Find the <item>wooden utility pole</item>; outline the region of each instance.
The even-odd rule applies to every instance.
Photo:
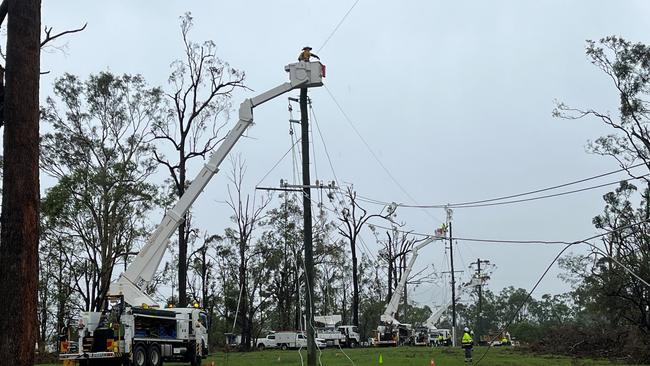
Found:
[[[8,4],[6,63],[6,85],[4,103],[3,175],[0,244],[0,305],[4,315],[0,317],[0,365],[33,366],[38,331],[37,316],[38,254],[39,232],[39,103],[41,7],[41,0],[4,0],[2,4]]]
[[[454,267],[453,250],[453,246],[452,223],[451,219],[452,217],[452,213],[451,209],[447,209],[447,217],[449,233],[450,253],[451,270],[452,304],[452,346],[456,346],[456,297],[455,290],[456,292],[455,275]]]
[[[314,308],[313,301],[314,268],[312,242],[312,226],[310,176],[309,151],[309,136],[308,113],[307,88],[300,88],[300,95],[301,124],[302,154],[303,200],[304,222],[304,230],[305,270],[307,290],[305,315],[306,319],[308,366],[316,366],[317,364],[315,337],[315,330],[313,326],[313,312]]]
[[[490,264],[489,260],[482,260],[478,257],[476,262],[472,262],[470,265],[477,265],[476,273],[476,277],[481,280],[479,285],[477,285],[478,289],[478,298],[477,315],[475,336],[480,342],[480,338],[482,330],[481,318],[482,308],[482,291],[483,277],[482,273],[481,264]]]

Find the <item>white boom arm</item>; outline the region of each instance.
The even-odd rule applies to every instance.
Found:
[[[222,162],[245,131],[253,122],[253,108],[294,89],[323,86],[323,67],[320,62],[300,62],[285,66],[285,71],[289,72],[290,81],[282,84],[259,95],[245,100],[241,104],[239,110],[239,120],[207,162],[185,192],[171,209],[167,211],[161,222],[133,261],[115,282],[111,283],[109,294],[114,295],[123,295],[126,302],[132,305],[146,304],[152,306],[158,306],[155,301],[143,291],[151,281],[164,255],[171,237],[179,226],[182,219],[194,202],[217,171]]]
[[[418,252],[420,249],[436,240],[439,240],[443,238],[433,236],[428,238],[413,249],[409,263],[404,272],[401,279],[390,300],[385,310],[384,314],[381,315],[381,321],[388,323],[397,323],[397,321],[394,317],[398,309],[399,304],[404,291],[408,277],[418,256]]]
[[[436,329],[435,325],[442,316],[447,309],[453,304],[451,298],[447,303],[439,307],[436,311],[432,313],[430,317],[424,322],[424,326],[431,329]],[[463,295],[467,293],[473,288],[482,284],[482,280],[474,276],[470,281],[470,282],[458,287],[456,295],[457,302]]]

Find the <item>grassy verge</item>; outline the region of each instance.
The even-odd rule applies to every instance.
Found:
[[[320,361],[323,366],[371,366],[380,365],[380,354],[382,361],[381,366],[429,366],[432,359],[436,366],[456,366],[467,365],[463,360],[462,349],[413,347],[400,347],[398,348],[379,348],[347,349],[342,350],[332,349],[323,350]],[[486,366],[601,366],[618,364],[605,360],[572,359],[567,357],[534,355],[506,348],[492,348],[480,364]],[[216,366],[260,366],[269,365],[273,366],[296,365],[301,365],[301,355],[306,366],[306,352],[271,350],[245,353],[236,352],[227,354],[218,351],[202,362],[204,366],[210,366],[213,361]],[[487,349],[482,347],[476,347],[474,351],[474,362],[476,362]],[[181,363],[164,363],[169,366],[188,365]],[[345,355],[350,356],[351,362]]]

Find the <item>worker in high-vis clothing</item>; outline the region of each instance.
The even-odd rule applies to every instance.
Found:
[[[465,357],[464,361],[467,362],[472,362],[473,337],[472,336],[468,327],[465,327],[461,341],[462,348],[463,348],[465,353]]]
[[[313,57],[319,60],[321,59],[315,54],[311,52],[312,48],[308,46],[307,46],[302,49],[302,51],[298,57],[298,61],[300,61],[309,62],[311,57]]]

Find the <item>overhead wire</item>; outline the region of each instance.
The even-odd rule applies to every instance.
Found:
[[[310,135],[310,142],[312,150],[313,160],[314,171],[315,179],[319,181],[319,178],[317,166],[317,157],[315,145],[315,140],[313,136],[313,128],[310,123],[308,127],[308,132]],[[308,109],[310,109],[311,103],[312,105],[311,98],[307,98],[308,105]]]
[[[259,181],[255,186],[259,186],[271,173],[284,159],[294,148],[296,144],[301,140],[299,138],[298,140],[294,142],[288,150],[282,155],[272,167]]]
[[[524,202],[566,195],[600,188],[611,185],[618,184],[623,182],[641,179],[650,175],[646,174],[641,175],[597,185],[558,193],[539,196],[524,199],[505,201],[507,199],[520,197],[562,188],[622,172],[626,169],[613,171],[582,179],[554,186],[511,195],[481,200],[455,203],[439,204],[415,205],[411,204],[397,203],[397,207],[412,208],[437,208],[459,208],[482,207],[492,206]],[[381,205],[389,204],[388,202],[360,195],[359,200],[369,203]],[[643,164],[639,164],[628,168],[627,169],[632,169]]]
[[[328,148],[321,130],[314,110],[312,104],[309,105],[311,116],[312,114],[312,119],[322,142],[324,151],[329,164],[331,170],[335,180],[337,182],[339,181],[335,170],[332,161]]]
[[[458,245],[458,243],[457,239],[456,239],[454,244],[456,245],[456,249],[455,254],[456,252],[458,256],[462,267],[463,269],[463,273],[466,267],[466,263]]]
[[[515,200],[496,202],[479,204],[458,206],[448,206],[456,209],[469,208],[483,207],[504,205],[518,203],[526,202],[556,197],[577,193],[609,186],[640,179],[650,176],[650,173],[640,176],[597,185],[584,188],[567,191],[558,193],[545,195],[529,198]]]
[[[330,155],[321,130],[320,129],[316,115],[312,105],[310,103],[310,111],[318,132],[321,138],[329,164],[335,179],[338,180]],[[347,119],[351,126],[364,143],[368,149],[375,157],[385,170],[392,178],[392,175],[378,158],[374,152],[356,129],[340,106],[338,107]],[[371,251],[362,236],[359,236],[360,247],[373,262],[378,262],[378,258]],[[334,191],[341,201],[343,201],[340,191],[337,189]],[[387,277],[386,269],[380,266],[380,271]],[[396,182],[399,187],[408,195],[408,192]],[[336,103],[335,98],[331,94],[332,98]]]
[[[460,240],[468,242],[498,243],[505,244],[566,244],[566,241],[533,240],[512,240],[490,239],[476,238],[458,237],[454,236],[453,239],[456,240]],[[410,233],[414,235],[423,237],[427,237],[434,236],[430,233],[426,233],[415,231],[409,231],[401,229],[395,229],[398,231],[405,233]],[[374,226],[385,229],[391,229],[387,227],[380,225],[381,224],[369,223]],[[447,239],[444,237],[439,237],[443,238]]]
[[[600,253],[608,257],[624,268],[630,274],[645,284],[650,288],[650,284],[615,259],[610,256],[595,245],[589,242],[589,240],[605,236],[612,233],[650,221],[650,219],[625,226],[599,234],[590,237],[584,240],[577,242],[570,242],[558,240],[508,240],[490,239],[464,238],[454,237],[455,240],[462,240],[468,242],[490,243],[503,244],[531,244],[554,245],[562,245],[584,243]],[[420,236],[431,236],[433,235],[409,231],[401,231]],[[373,223],[372,225],[379,227],[382,227]]]
[[[388,176],[399,189],[413,202],[417,202],[408,192],[397,180],[394,176],[381,160],[370,146],[366,140],[354,125],[350,117],[349,117],[333,94],[326,85],[324,85],[325,89],[347,122],[362,142],[366,148]],[[444,222],[438,218],[434,216],[429,212],[425,211],[427,215],[441,223]]]
[[[312,118],[319,134],[320,135],[329,164],[335,179],[338,180],[330,155],[321,130],[320,129],[316,115],[316,114],[310,102],[310,110]],[[375,262],[379,261],[378,260],[369,248],[362,236],[359,236],[360,248],[364,251],[369,258]],[[343,202],[340,192],[337,188],[334,192],[339,198]],[[388,276],[384,267],[379,267],[385,276]],[[373,150],[366,144],[371,152]],[[365,140],[359,135],[364,142],[365,144]],[[351,125],[354,130],[354,126],[352,123]],[[381,164],[381,161],[378,162]]]
[[[323,43],[318,49],[317,51],[318,53],[326,46],[329,41],[340,27],[357,4],[361,0],[356,0],[353,4],[341,19]]]
[[[584,239],[571,242],[564,242],[565,246],[554,258],[535,283],[531,290],[528,292],[526,297],[514,312],[511,317],[498,334],[493,337],[488,343],[488,347],[486,350],[474,365],[478,365],[486,356],[492,347],[493,340],[496,340],[499,335],[507,330],[514,321],[517,315],[530,299],[533,293],[550,270],[557,261],[567,249],[574,245],[581,244],[586,244],[595,249],[605,256],[613,260],[630,274],[650,288],[650,284],[639,276],[626,266],[619,262],[589,241],[602,237],[636,226],[643,224],[650,221],[650,219],[646,219],[638,222],[633,223],[595,235],[589,237]]]
[[[454,206],[479,204],[508,199],[534,194],[565,187],[581,183],[611,175],[646,165],[644,163],[640,163],[629,167],[616,170],[577,180],[566,183],[553,186],[512,195],[499,197],[495,198],[476,201],[464,202],[453,204]]]
[[[328,149],[322,132],[319,126],[317,117],[312,104],[310,102],[309,106],[312,118],[322,142],[325,153],[331,170],[336,182],[338,182],[338,178]],[[362,250],[365,249],[366,255],[374,261],[377,261],[377,258],[373,255],[371,251],[361,236],[359,236],[360,242],[362,245]],[[344,201],[342,195],[338,189],[334,189],[334,194],[336,194],[340,201]],[[384,268],[380,266],[380,270],[381,270],[386,277],[387,274]],[[336,210],[332,211],[336,213]]]
[[[460,252],[461,248],[462,247],[464,251],[465,250],[469,251],[469,255],[470,254],[472,258],[476,258],[477,256],[472,249],[471,246],[465,245],[464,245],[461,240],[460,244],[458,241],[456,244]]]

